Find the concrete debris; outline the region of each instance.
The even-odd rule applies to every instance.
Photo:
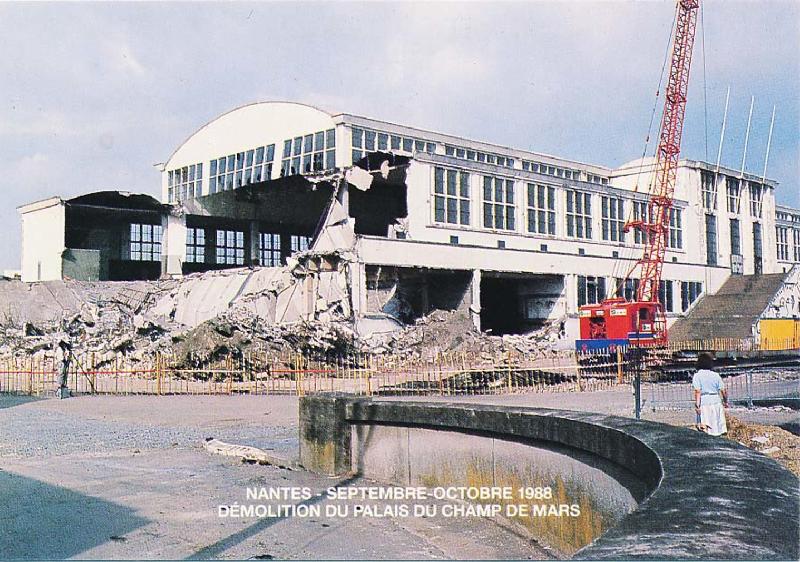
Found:
[[[241,458],[245,462],[249,462],[267,465],[271,465],[281,468],[292,470],[297,469],[297,462],[271,454],[261,449],[251,446],[231,444],[213,438],[209,438],[204,441],[203,446],[209,453],[225,456],[229,456]]]
[[[429,360],[439,352],[477,354],[487,360],[502,357],[511,352],[524,354],[528,358],[547,356],[553,352],[552,343],[560,338],[561,321],[548,322],[540,329],[526,334],[495,336],[477,331],[467,313],[457,311],[436,310],[398,332],[390,333],[376,333],[365,339],[362,349],[376,353],[389,352]]]
[[[743,422],[729,414],[727,418],[728,432],[725,437],[758,451],[773,458],[797,475],[800,475],[800,437],[780,427],[763,425]],[[771,443],[770,447],[764,448],[765,443]]]
[[[90,282],[66,281],[29,284],[16,280],[0,281],[0,356],[41,358],[54,350],[61,338],[70,341],[78,357],[99,367],[112,365],[117,361],[148,362],[158,353],[171,357],[175,367],[198,368],[232,356],[243,360],[249,352],[281,353],[301,351],[305,353],[342,356],[353,353],[391,354],[427,360],[441,352],[465,353],[492,361],[512,353],[534,359],[553,353],[553,343],[563,336],[563,323],[555,320],[528,334],[496,336],[476,331],[468,309],[434,311],[414,321],[411,308],[394,282],[372,293],[381,312],[354,319],[350,287],[353,257],[349,251],[324,252],[313,249],[292,257],[284,267],[241,268],[190,274],[179,280],[169,279],[150,282]],[[331,206],[328,218],[332,224],[341,221],[337,204]]]

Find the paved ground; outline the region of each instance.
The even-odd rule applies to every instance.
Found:
[[[164,559],[204,558],[387,559],[511,558],[548,557],[544,550],[488,521],[477,519],[360,519],[218,518],[218,506],[246,502],[247,486],[308,486],[315,494],[340,481],[306,473],[241,463],[234,459],[214,456],[201,449],[203,437],[216,437],[229,442],[250,444],[288,454],[296,449],[296,399],[288,397],[94,397],[36,401],[0,396],[0,551],[0,558],[51,559],[70,558],[141,558]]]
[[[217,514],[219,504],[245,503],[247,486],[308,486],[316,493],[337,482],[321,476],[269,467],[242,464],[235,459],[213,456],[201,448],[206,437],[268,449],[278,456],[294,456],[297,446],[297,399],[292,397],[202,396],[144,397],[83,397],[60,401],[0,396],[0,547],[0,558],[270,558],[353,559],[512,558],[547,557],[547,553],[524,539],[482,520],[400,519],[220,519]],[[581,410],[626,416],[632,416],[632,392],[626,388],[605,392],[433,398],[429,400],[466,401]],[[777,425],[798,420],[796,412],[773,408],[731,410],[741,420]],[[693,423],[693,411],[654,412],[644,408],[643,418],[680,425]]]

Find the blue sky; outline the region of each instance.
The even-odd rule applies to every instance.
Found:
[[[257,100],[285,99],[610,166],[620,165],[641,155],[674,12],[674,1],[431,3],[140,3],[0,4],[0,163],[3,169],[0,221],[6,226],[0,251],[0,268],[18,268],[20,227],[16,206],[53,195],[69,196],[101,189],[118,189],[159,194],[159,176],[153,164],[164,161],[180,142],[210,119],[231,108]],[[778,202],[800,206],[800,2],[711,0],[704,2],[702,29],[698,28],[682,156],[695,159],[707,159],[715,161],[727,86],[731,97],[722,163],[739,169],[751,94],[756,96],[746,169],[762,173],[772,105],[778,108],[767,175],[780,181]],[[702,36],[705,41],[705,105],[704,101]]]

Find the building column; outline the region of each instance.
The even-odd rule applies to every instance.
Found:
[[[479,331],[481,330],[481,322],[480,318],[481,308],[480,294],[481,276],[481,270],[475,268],[472,272],[472,278],[470,287],[471,295],[471,303],[469,309],[470,317],[475,328]]]
[[[259,224],[256,220],[249,223],[249,265],[254,266],[260,265],[260,231]]]
[[[566,308],[566,314],[578,314],[577,293],[577,274],[566,274],[564,277]]]
[[[337,197],[338,202],[342,205],[343,209],[347,216],[349,216],[349,185],[346,180],[341,180],[340,183],[338,192]]]
[[[351,262],[349,265],[350,290],[353,318],[357,320],[367,311],[367,296],[366,273],[366,268],[364,262]]]
[[[162,243],[161,276],[182,276],[183,272],[182,268],[186,258],[186,225],[185,216],[176,216],[170,213],[162,216]]]

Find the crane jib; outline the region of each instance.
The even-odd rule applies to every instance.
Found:
[[[587,305],[580,308],[580,322],[581,338],[576,345],[586,347],[586,341],[603,341],[612,342],[627,341],[634,345],[638,342],[665,342],[667,335],[663,307],[659,300],[659,291],[668,237],[687,100],[689,78],[700,0],[678,0],[664,106],[655,153],[654,177],[646,215],[625,225],[626,230],[632,227],[647,233],[642,256],[628,273],[625,279],[630,279],[636,267],[642,270],[632,303],[620,298],[608,299],[597,305]]]

